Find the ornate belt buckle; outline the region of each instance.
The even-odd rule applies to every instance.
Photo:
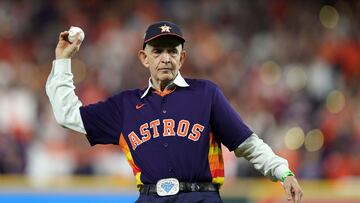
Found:
[[[179,181],[175,178],[168,178],[166,179],[162,179],[157,182],[156,187],[156,191],[159,196],[165,196],[174,195],[178,193],[179,191]]]

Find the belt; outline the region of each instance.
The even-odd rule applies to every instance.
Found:
[[[184,182],[180,182],[179,185],[179,192],[215,192],[219,191],[219,184],[207,183],[196,183]],[[147,194],[145,195],[153,194],[157,194],[156,185],[152,184],[141,185],[139,192],[140,190],[140,194]]]

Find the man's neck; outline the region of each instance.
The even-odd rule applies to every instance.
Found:
[[[158,90],[163,91],[168,88],[169,84],[170,84],[174,81],[172,80],[161,81],[159,80],[154,80],[152,77],[151,81],[154,88]]]

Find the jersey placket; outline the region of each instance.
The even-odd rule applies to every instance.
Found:
[[[163,95],[161,99],[160,111],[160,116],[162,120],[168,118],[167,115],[168,112],[167,108],[168,104],[167,106],[168,95]],[[168,151],[169,147],[171,147],[168,142],[167,142],[165,138],[163,144],[165,154],[167,154],[170,152]],[[168,171],[170,176],[171,176],[175,175],[173,166],[169,163],[167,163],[168,167]]]

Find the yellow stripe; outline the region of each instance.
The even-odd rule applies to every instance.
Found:
[[[215,147],[211,146],[209,149],[209,155],[216,155],[221,154],[221,148],[217,147]]]
[[[144,184],[142,183],[141,178],[141,172],[138,172],[135,177],[136,177],[136,185],[138,190],[140,190],[140,186]]]
[[[223,185],[224,181],[224,177],[216,177],[212,179],[212,183],[217,184]]]
[[[128,160],[132,160],[132,156],[130,152],[127,152],[125,155],[127,159]]]

